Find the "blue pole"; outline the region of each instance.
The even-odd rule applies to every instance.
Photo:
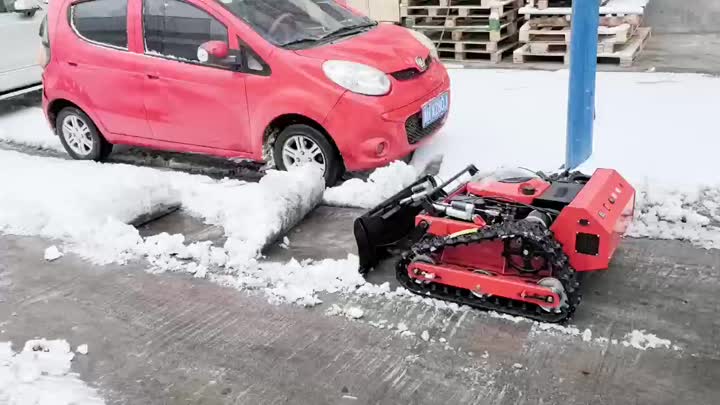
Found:
[[[588,159],[592,153],[595,103],[599,14],[599,0],[574,0],[573,5],[571,27],[570,68],[566,152],[566,170],[572,170]]]

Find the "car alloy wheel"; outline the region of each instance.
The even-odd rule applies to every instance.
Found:
[[[319,166],[324,174],[326,167],[326,158],[320,146],[311,138],[301,135],[296,135],[288,138],[284,144],[282,150],[282,158],[285,167],[289,169],[305,164],[313,163]]]
[[[80,117],[76,115],[69,115],[63,120],[61,128],[62,134],[68,146],[77,154],[81,156],[87,156],[93,151],[94,142],[90,128],[86,122]]]

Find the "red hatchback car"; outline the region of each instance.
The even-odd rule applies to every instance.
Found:
[[[418,32],[390,24],[380,24],[333,0],[52,0],[40,33],[43,40],[43,106],[49,123],[74,159],[102,160],[110,154],[114,143],[159,149],[206,154],[271,163],[283,171],[311,161],[322,166],[328,186],[334,184],[343,172],[368,170],[408,156],[443,125],[449,112],[449,76],[438,58],[433,42]]]

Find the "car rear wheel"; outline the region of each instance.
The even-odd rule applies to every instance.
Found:
[[[111,154],[113,145],[108,142],[101,134],[90,118],[83,112],[77,108],[73,107],[66,107],[60,111],[56,119],[56,131],[64,148],[73,159],[80,160],[104,161]]]
[[[277,167],[281,170],[291,170],[305,164],[316,164],[322,169],[327,187],[335,185],[343,171],[343,167],[341,158],[324,134],[312,127],[301,124],[295,124],[287,127],[280,133],[274,145],[273,152]]]

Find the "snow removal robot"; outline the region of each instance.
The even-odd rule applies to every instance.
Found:
[[[569,320],[581,299],[578,273],[607,269],[611,259],[634,215],[635,190],[618,172],[608,169],[598,169],[590,176],[577,172],[565,172],[549,176],[523,169],[507,169],[483,176],[471,165],[441,184],[432,176],[426,176],[355,220],[354,229],[362,273],[366,274],[388,255],[397,254],[396,278],[404,287],[417,294],[546,322],[560,323]]]

